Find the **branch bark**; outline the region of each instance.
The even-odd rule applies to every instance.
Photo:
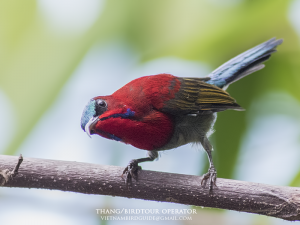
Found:
[[[115,166],[98,165],[94,164],[75,162],[29,158],[25,158],[19,169],[18,174],[2,184],[2,186],[9,187],[51,189],[89,194],[95,194],[117,196],[183,204],[198,206],[218,208],[258,214],[270,216],[292,221],[300,220],[300,188],[275,186],[227,179],[217,178],[217,187],[211,193],[208,188],[202,188],[200,184],[202,177],[190,175],[175,174],[142,170],[139,174],[139,182],[133,181],[132,187],[128,189],[120,175],[121,175],[124,168]],[[0,155],[0,176],[5,171],[15,168],[18,161],[18,157],[12,156]]]

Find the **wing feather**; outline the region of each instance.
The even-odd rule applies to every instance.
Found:
[[[162,110],[169,113],[177,115],[180,114],[198,114],[202,111],[209,111],[214,112],[223,111],[229,109],[240,110],[244,109],[236,103],[235,99],[230,96],[227,92],[216,86],[206,83],[203,78],[179,78],[181,83],[181,87],[175,95],[175,99],[168,100]]]

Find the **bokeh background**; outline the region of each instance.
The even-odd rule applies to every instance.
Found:
[[[143,157],[146,152],[127,145],[95,136],[91,139],[80,129],[80,119],[83,108],[90,98],[100,95],[109,95],[132,79],[151,74],[168,73],[179,76],[202,77],[229,59],[254,46],[273,37],[283,38],[284,42],[266,64],[266,68],[237,82],[229,87],[228,92],[247,110],[243,112],[229,111],[219,113],[214,134],[210,137],[214,145],[214,158],[219,177],[278,185],[300,186],[300,100],[300,0],[154,0],[150,1],[130,0],[47,0],[8,1],[0,0],[0,154],[17,155],[22,153],[24,157],[55,159],[124,166],[133,158]],[[94,224],[135,224],[131,221],[102,221],[95,211],[100,208],[126,208],[179,209],[191,207],[169,203],[161,203],[116,197],[87,195],[56,191],[30,189],[0,188],[0,212],[1,224]],[[199,175],[206,171],[208,166],[206,154],[196,146],[185,146],[161,153],[160,160],[143,164],[143,169]],[[237,224],[241,225],[278,224],[290,224],[282,220],[249,214],[222,210],[199,208],[191,221],[156,221],[155,224]],[[147,221],[137,221],[137,223],[151,224]]]

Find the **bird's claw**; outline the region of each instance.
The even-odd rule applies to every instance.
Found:
[[[203,175],[203,178],[201,182],[201,186],[204,188],[206,185],[208,180],[209,184],[209,190],[211,191],[213,190],[213,186],[217,187],[216,183],[217,173],[214,167],[210,167],[207,173]]]
[[[138,171],[141,170],[141,166],[139,166],[137,160],[131,160],[124,170],[122,175],[121,176],[125,181],[126,187],[128,187],[128,184],[132,185],[132,178],[136,180],[137,182],[138,178]],[[125,174],[125,178],[124,176]]]

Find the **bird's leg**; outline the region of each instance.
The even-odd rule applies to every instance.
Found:
[[[213,188],[213,186],[217,186],[216,184],[217,172],[214,166],[212,158],[212,153],[211,155],[212,150],[212,146],[206,136],[201,141],[203,147],[207,153],[209,161],[210,166],[208,171],[207,173],[203,175],[203,178],[201,182],[201,186],[205,187],[208,180],[209,184],[209,188],[210,192]]]
[[[138,171],[142,169],[141,168],[138,164],[139,163],[148,161],[152,161],[158,158],[158,152],[156,151],[148,151],[148,157],[144,158],[136,159],[131,160],[127,166],[124,170],[122,176],[125,180],[126,187],[129,183],[131,186],[132,182],[132,178],[136,180],[138,179]],[[125,174],[125,178],[123,177]]]

